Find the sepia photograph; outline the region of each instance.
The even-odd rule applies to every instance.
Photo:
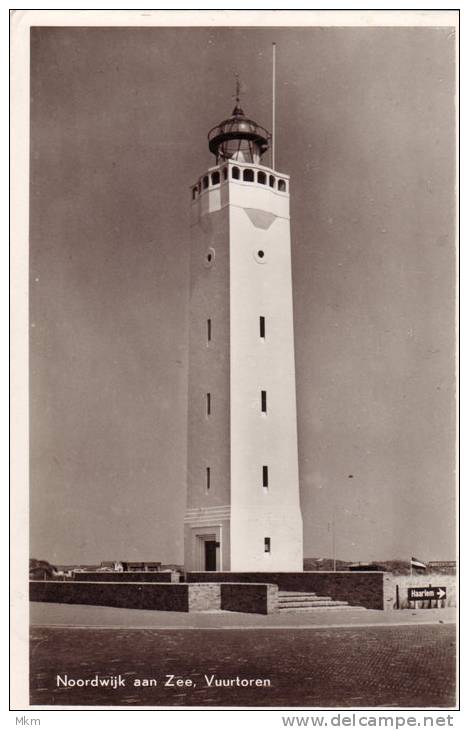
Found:
[[[317,708],[457,709],[458,522],[457,440],[457,11],[284,13],[230,11],[126,12],[88,10],[61,21],[46,11],[11,19],[13,38],[24,20],[31,22],[27,32],[28,176],[27,182],[28,432],[29,689],[29,708]]]

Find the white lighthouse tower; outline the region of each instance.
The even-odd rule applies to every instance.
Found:
[[[303,570],[302,525],[299,495],[290,238],[289,177],[263,165],[260,160],[269,147],[270,134],[246,116],[239,105],[239,94],[232,115],[209,132],[209,147],[216,160],[191,189],[191,268],[187,505],[185,520],[185,570],[248,571],[299,571]]]

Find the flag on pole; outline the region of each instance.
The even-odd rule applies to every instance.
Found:
[[[422,561],[414,557],[411,557],[411,568],[413,568],[425,570],[427,569],[427,565]]]

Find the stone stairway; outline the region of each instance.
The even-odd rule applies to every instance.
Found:
[[[362,609],[364,607],[350,606],[346,601],[334,600],[330,597],[324,596],[319,596],[315,593],[311,592],[279,591],[278,596],[278,607],[281,612],[301,612],[319,609],[332,609],[351,610]]]

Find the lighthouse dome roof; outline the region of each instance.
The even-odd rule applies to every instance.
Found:
[[[232,153],[236,146],[236,142],[243,147],[247,145],[255,147],[256,154],[260,156],[268,149],[269,145],[270,136],[269,132],[255,121],[247,117],[238,102],[230,117],[224,120],[210,130],[208,137],[210,151],[218,157],[233,157]]]

